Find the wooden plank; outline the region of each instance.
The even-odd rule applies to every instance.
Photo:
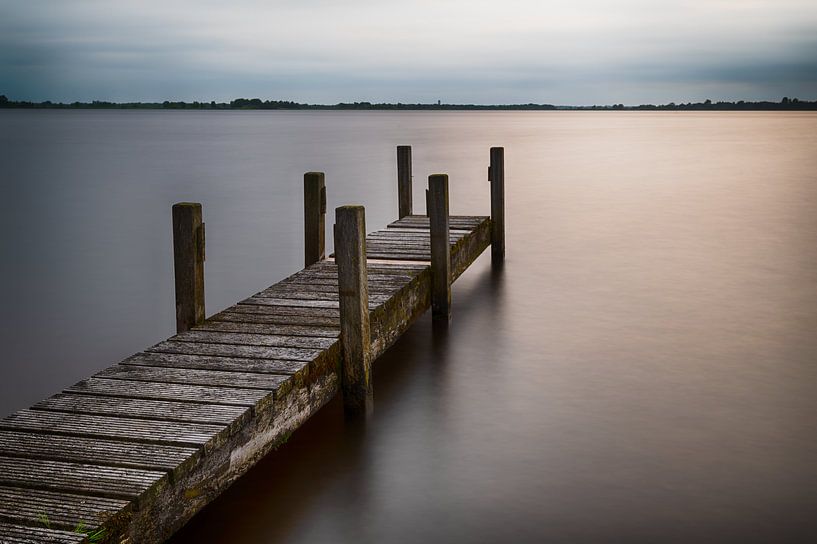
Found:
[[[172,471],[187,462],[194,462],[198,456],[198,447],[147,444],[143,442],[129,442],[113,439],[80,437],[25,431],[0,430],[0,454],[5,456],[68,461],[164,471]]]
[[[376,232],[393,233],[398,233],[407,235],[424,236],[428,236],[430,233],[430,226],[423,227],[405,228],[391,224],[386,229]],[[475,227],[471,227],[463,229],[461,228],[455,228],[451,227],[449,232],[452,237],[454,236],[462,238],[468,235],[473,231]]]
[[[250,297],[238,303],[243,306],[253,305],[258,306],[290,307],[301,308],[330,309],[334,309],[339,311],[338,301],[308,300],[288,299],[276,298]],[[369,309],[376,309],[382,302],[369,300]]]
[[[230,323],[246,323],[262,325],[284,325],[288,324],[309,327],[339,327],[339,315],[334,317],[316,316],[290,315],[286,313],[277,313],[273,311],[276,307],[249,305],[244,305],[231,308],[213,316],[204,324],[221,322]]]
[[[184,384],[166,384],[127,380],[95,378],[93,377],[82,381],[70,387],[67,391],[97,395],[132,398],[162,399],[253,407],[266,397],[272,398],[272,394],[265,390],[200,386]]]
[[[334,301],[338,300],[338,291],[321,291],[301,290],[271,289],[273,290],[263,291],[253,296],[252,299],[268,298],[284,300],[305,301]],[[391,289],[385,293],[381,292],[373,294],[370,298],[376,304],[382,304],[388,301],[391,297],[392,293],[401,287]]]
[[[286,299],[278,298],[266,298],[254,296],[240,302],[239,305],[277,306],[292,307],[307,308],[338,309],[338,305],[337,301],[309,300]]]
[[[129,512],[131,503],[127,500],[98,497],[51,491],[0,486],[0,521],[41,526],[47,523],[51,529],[65,529],[71,531],[81,525],[87,528],[96,528],[118,514]],[[1,524],[0,526],[0,542],[5,542]],[[31,534],[29,542],[36,542]]]
[[[85,535],[71,531],[67,531],[19,525],[8,523],[0,522],[0,543],[5,544],[78,544],[85,541]]]
[[[289,378],[287,376],[264,373],[255,373],[179,368],[155,367],[119,364],[108,368],[95,375],[101,378],[154,382],[166,384],[184,384],[229,387],[239,387],[249,389],[259,389],[269,391],[273,391]]]
[[[293,282],[279,283],[260,292],[257,294],[292,293],[338,293],[338,288],[337,281],[333,278],[332,280],[320,279],[313,279],[304,283],[297,283]],[[373,293],[381,295],[388,295],[411,281],[414,276],[394,276],[396,279],[386,282],[366,282]]]
[[[145,399],[129,399],[83,395],[68,393],[61,393],[34,404],[33,409],[99,415],[108,415],[120,417],[133,417],[145,419],[226,425],[232,423],[238,418],[249,417],[249,410],[245,407]]]
[[[141,495],[167,482],[167,474],[163,472],[56,461],[0,457],[0,484],[7,486],[59,491],[82,494],[89,494],[103,497],[136,500]]]
[[[183,368],[260,373],[285,374],[294,374],[310,363],[303,361],[238,358],[190,355],[142,352],[125,360],[119,364],[126,365],[150,366],[174,368]]]
[[[301,336],[314,337],[337,338],[339,335],[339,327],[322,326],[317,327],[281,324],[269,324],[247,323],[224,321],[207,321],[202,325],[193,330],[211,331],[216,332],[232,332],[252,334],[265,334],[289,336]]]
[[[250,346],[168,341],[159,343],[145,351],[163,353],[174,353],[194,355],[203,355],[248,358],[275,359],[308,361],[312,361],[322,353],[322,349],[314,349],[279,347]]]
[[[194,446],[202,446],[224,429],[224,425],[188,423],[117,417],[23,409],[10,415],[0,421],[0,429],[33,432],[46,432],[67,436],[96,437],[154,444]]]
[[[265,334],[253,334],[233,332],[223,332],[200,330],[191,330],[171,338],[172,341],[193,342],[235,345],[236,344],[254,346],[268,346],[322,349],[327,349],[337,342],[336,338],[301,336],[292,336]]]

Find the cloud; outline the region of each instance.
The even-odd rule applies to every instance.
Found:
[[[0,0],[0,92],[17,98],[64,100],[110,99],[114,100],[227,99],[240,95],[331,103],[343,100],[482,102],[548,102],[562,104],[685,100],[706,91],[714,98],[777,98],[778,93],[814,98],[817,57],[817,4],[810,0],[609,1],[597,0],[552,1],[510,0],[503,2],[472,0],[397,2],[363,0],[340,2],[316,0],[274,2],[239,1],[127,2],[86,0],[25,2]]]

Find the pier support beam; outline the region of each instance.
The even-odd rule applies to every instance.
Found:
[[[503,264],[505,255],[505,232],[504,193],[504,147],[491,147],[490,155],[489,180],[491,184],[491,247],[492,265],[497,268]]]
[[[304,266],[306,267],[325,258],[325,227],[326,199],[325,176],[323,172],[306,172],[304,176],[304,225],[305,255]]]
[[[346,414],[353,417],[370,414],[373,407],[373,398],[371,382],[371,339],[368,303],[367,267],[365,244],[365,211],[363,206],[343,206],[336,209],[336,222],[334,227],[335,249],[335,260],[337,264],[339,285],[339,301],[343,358],[342,373],[341,377],[344,407]]]
[[[412,214],[412,169],[411,146],[402,145],[397,147],[398,194],[399,219]]]
[[[176,203],[172,208],[173,230],[175,287],[177,333],[182,333],[205,321],[204,276],[205,242],[204,224],[202,220],[202,207],[200,203],[185,203]]]
[[[430,225],[431,262],[432,284],[432,313],[433,319],[447,321],[450,317],[451,295],[451,255],[449,243],[449,210],[448,187],[448,174],[436,174],[428,177],[427,207]]]

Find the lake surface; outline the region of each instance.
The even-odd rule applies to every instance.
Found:
[[[179,200],[202,201],[207,229],[206,291],[208,315],[299,270],[302,259],[302,172],[325,170],[329,209],[352,202],[366,205],[368,231],[383,227],[397,215],[395,145],[414,145],[414,202],[421,203],[428,173],[449,173],[452,214],[489,214],[488,147],[506,146],[507,260],[503,274],[492,274],[487,253],[461,278],[453,290],[453,319],[447,333],[434,332],[427,315],[375,364],[375,416],[366,428],[344,423],[338,401],[333,402],[187,526],[173,542],[817,542],[817,113],[486,112],[482,113],[0,111],[0,225],[2,229],[0,415],[22,408],[175,332],[170,207]]]

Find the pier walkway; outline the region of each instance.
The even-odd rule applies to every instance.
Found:
[[[103,370],[49,398],[0,420],[0,544],[31,542],[68,543],[93,542],[152,543],[163,541],[274,448],[341,390],[354,409],[356,391],[371,396],[367,366],[352,367],[357,357],[349,346],[362,341],[366,364],[381,354],[435,302],[435,217],[425,216],[409,215],[365,236],[365,255],[356,269],[343,260],[342,224],[336,224],[337,261],[321,258],[295,274],[205,320],[196,318],[189,327],[183,324],[186,303],[203,307],[203,284],[200,301],[179,300],[185,283],[196,283],[180,271],[179,244],[176,252],[178,334]],[[447,178],[445,200],[449,286],[490,245],[496,233],[490,217],[447,217]],[[362,273],[364,295],[344,287],[344,272]],[[355,301],[364,303],[363,327],[347,316]],[[323,233],[319,233],[318,253],[323,254]],[[200,259],[203,263],[203,228]]]

